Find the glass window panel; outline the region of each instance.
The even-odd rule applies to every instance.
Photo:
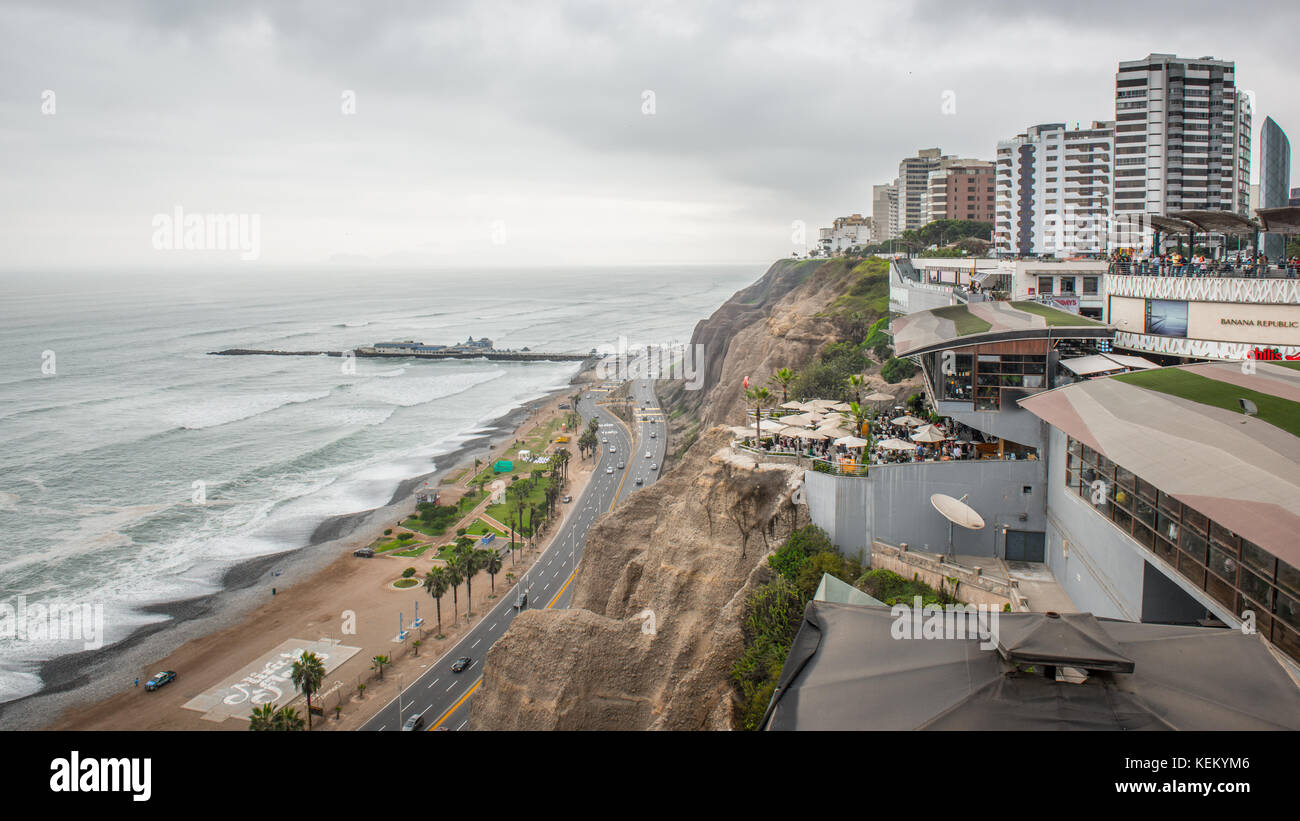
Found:
[[[1211,521],[1211,541],[1218,546],[1230,552],[1234,555],[1238,555],[1238,550],[1239,540],[1236,534],[1216,522]]]
[[[1178,501],[1168,494],[1161,492],[1158,495],[1158,506],[1160,511],[1176,519],[1180,518],[1181,510],[1181,505]]]
[[[1152,530],[1140,523],[1134,524],[1133,535],[1136,541],[1150,549],[1154,549],[1154,534]]]
[[[1156,491],[1154,486],[1138,477],[1136,487],[1138,496],[1154,505],[1156,501]]]
[[[1187,578],[1203,589],[1205,581],[1205,573],[1203,568],[1185,555],[1180,555],[1178,567],[1179,572]]]
[[[1157,521],[1157,529],[1160,535],[1175,544],[1177,544],[1179,540],[1180,527],[1176,519],[1171,518],[1162,512],[1158,514]]]
[[[1206,590],[1211,596],[1220,603],[1229,608],[1232,607],[1236,599],[1236,590],[1229,584],[1211,574],[1207,577]]]
[[[1290,629],[1284,625],[1279,624],[1274,632],[1272,639],[1282,650],[1290,655],[1293,659],[1300,658],[1300,631]]]
[[[1070,453],[1076,455],[1081,454],[1082,443],[1078,440],[1073,438],[1068,438],[1067,443],[1067,448]]]
[[[1183,552],[1195,558],[1199,561],[1204,561],[1206,556],[1208,543],[1204,538],[1195,532],[1183,528],[1182,533],[1181,548]]]
[[[1191,529],[1196,530],[1204,534],[1208,525],[1208,519],[1203,515],[1189,507],[1184,506],[1182,520],[1185,527]]]
[[[1161,538],[1157,538],[1156,541],[1154,551],[1160,558],[1172,566],[1177,567],[1177,550],[1175,546],[1169,542]]]
[[[1256,576],[1251,572],[1242,567],[1238,576],[1238,586],[1243,594],[1261,605],[1263,609],[1271,611],[1273,598],[1273,587],[1266,581]]]
[[[1293,595],[1300,596],[1300,571],[1283,561],[1278,560],[1277,579],[1277,583],[1278,587]],[[1243,540],[1243,548],[1248,543]]]
[[[1226,581],[1235,583],[1239,563],[1236,558],[1224,551],[1212,546],[1209,551],[1208,569]]]
[[[1122,467],[1117,466],[1115,480],[1117,485],[1124,489],[1131,491],[1133,490],[1135,478],[1133,474]]]
[[[1279,593],[1275,612],[1278,619],[1293,628],[1300,629],[1300,599],[1293,598]]]
[[[1132,520],[1131,516],[1126,512],[1116,505],[1111,505],[1111,518],[1120,529],[1126,532],[1131,532]]]
[[[1133,511],[1137,519],[1138,519],[1149,527],[1154,527],[1156,515],[1154,505],[1139,497],[1135,502]]]
[[[1251,567],[1261,575],[1270,580],[1274,577],[1276,561],[1275,557],[1252,543],[1248,541],[1243,541],[1241,547],[1241,556],[1245,564]]]

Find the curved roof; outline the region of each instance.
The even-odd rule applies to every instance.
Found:
[[[1250,235],[1261,228],[1257,223],[1234,212],[1215,210],[1185,210],[1169,212],[1168,216],[1192,224],[1197,231],[1219,233],[1233,235]]]
[[[914,356],[952,348],[1010,340],[1055,338],[1110,337],[1114,330],[1112,326],[1035,302],[1022,301],[1010,302],[995,301],[953,305],[905,315],[894,319],[891,328],[897,357]]]
[[[1283,207],[1257,209],[1256,214],[1263,226],[1263,230],[1270,233],[1291,234],[1300,233],[1300,206],[1285,206]]]

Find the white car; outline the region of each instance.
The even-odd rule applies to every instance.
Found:
[[[608,474],[612,474],[615,470],[611,467],[607,467],[606,472]]]
[[[645,454],[645,458],[653,458],[652,453],[648,450]]]
[[[601,441],[603,442],[601,443],[608,443],[608,441],[607,437],[602,437]]]
[[[658,467],[657,463],[652,463],[653,464],[649,468],[653,471],[657,471]]]
[[[650,434],[650,438],[657,438],[657,435],[655,431],[651,431]]]
[[[641,477],[637,477],[635,481],[636,485],[642,485],[643,483],[643,478]]]
[[[610,445],[609,450],[610,453],[615,453],[616,451],[616,446],[612,445]]]

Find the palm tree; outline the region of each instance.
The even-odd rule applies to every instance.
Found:
[[[457,563],[453,560],[448,562],[444,569],[446,580],[453,594],[453,614],[454,624],[458,624],[458,587],[464,580],[461,569]]]
[[[789,367],[783,367],[774,372],[769,380],[769,384],[780,387],[782,391],[782,405],[788,401],[788,393],[790,385],[794,382],[796,375]]]
[[[255,708],[250,716],[249,731],[271,731],[277,729],[276,722],[278,712],[273,704],[269,702],[259,707]]]
[[[853,402],[861,402],[861,388],[864,382],[863,376],[859,374],[853,374],[848,377],[847,381],[849,388],[853,395]]]
[[[307,704],[307,727],[311,730],[311,698],[312,694],[319,691],[325,675],[325,670],[322,660],[314,653],[306,650],[299,659],[294,662],[291,673],[291,679],[295,687],[301,691],[306,696]]]
[[[377,655],[372,658],[372,668],[378,672],[380,680],[383,681],[383,670],[386,665],[390,663],[390,658],[386,655]]]
[[[775,397],[766,387],[757,387],[745,389],[745,396],[749,403],[754,405],[756,422],[756,447],[761,439],[761,409],[772,404]]]
[[[470,547],[458,544],[453,555],[452,564],[456,565],[459,569],[467,589],[467,618],[473,616],[472,607],[472,579],[479,569],[477,552]]]
[[[869,415],[869,410],[865,407],[857,402],[850,402],[850,412],[853,416],[855,420],[855,425],[856,435],[861,435],[863,424]]]
[[[484,550],[483,569],[487,571],[491,579],[492,591],[492,597],[495,598],[495,576],[502,569],[503,563],[501,558],[496,550]]]
[[[448,585],[447,575],[445,569],[441,567],[436,567],[427,572],[424,582],[424,589],[435,599],[438,627],[438,638],[442,638],[443,634],[441,626],[440,601],[447,591]]]

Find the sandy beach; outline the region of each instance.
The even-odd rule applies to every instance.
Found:
[[[486,466],[537,427],[557,417],[577,386],[571,386],[517,409],[492,425],[490,432],[437,459],[439,470],[404,482],[385,507],[325,521],[314,533],[309,546],[274,556],[260,557],[230,569],[222,593],[159,607],[172,618],[112,647],[59,659],[41,669],[48,689],[6,706],[0,722],[17,728],[159,730],[247,730],[246,713],[217,722],[181,705],[213,688],[288,640],[335,640],[360,650],[327,675],[323,697],[315,702],[326,714],[314,717],[315,729],[353,729],[395,696],[402,677],[410,680],[456,642],[477,617],[509,593],[509,573],[520,578],[559,527],[551,527],[536,546],[506,558],[494,582],[483,572],[474,578],[472,603],[461,584],[457,609],[449,592],[441,601],[443,639],[438,639],[436,602],[420,586],[399,590],[392,585],[406,567],[415,567],[418,580],[435,564],[433,548],[416,558],[380,554],[368,560],[351,555],[356,548],[373,543],[414,509],[414,492],[426,485],[439,488],[443,504],[455,503],[467,490],[476,457]],[[591,473],[593,462],[579,458],[574,447],[565,493],[578,497]],[[401,643],[394,643],[401,612],[409,628],[416,601],[426,624]],[[145,692],[142,682],[160,670],[176,670],[178,680],[154,693]],[[370,662],[375,655],[389,655],[392,661],[378,678]],[[299,695],[288,703],[305,715],[305,701]],[[557,515],[564,516],[569,508],[560,504]],[[480,513],[488,503],[485,499],[474,510]]]

